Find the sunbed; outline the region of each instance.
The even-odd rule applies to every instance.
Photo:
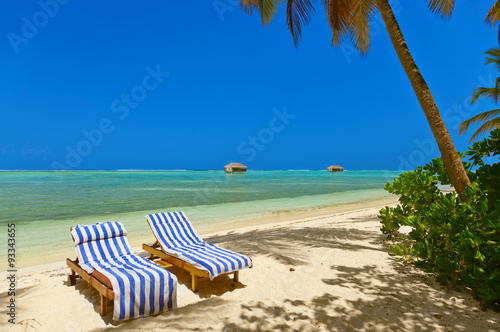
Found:
[[[251,258],[219,247],[213,244],[206,243],[195,231],[191,223],[183,212],[167,212],[163,213],[151,214],[146,216],[147,221],[151,228],[157,241],[153,245],[147,244],[143,244],[143,249],[150,253],[150,259],[159,258],[181,268],[181,280],[182,278],[184,269],[192,274],[192,288],[194,292],[198,292],[198,282],[199,278],[207,278],[211,280],[218,276],[234,274],[234,280],[238,283],[239,275],[239,270],[253,266]]]
[[[67,264],[73,273],[68,277],[68,285],[74,285],[78,275],[89,283],[89,294],[93,286],[101,295],[101,316],[107,315],[107,299],[114,299],[113,319],[118,321],[156,314],[166,310],[171,310],[177,307],[176,299],[177,281],[176,277],[150,260],[133,254],[126,236],[127,232],[120,222],[107,222],[91,225],[77,226],[71,229],[71,233],[77,254],[77,260],[67,259]]]

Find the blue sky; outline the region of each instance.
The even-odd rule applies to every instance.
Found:
[[[365,58],[353,53],[349,42],[336,49],[331,46],[331,34],[320,6],[296,50],[286,25],[284,11],[266,28],[262,28],[259,15],[247,16],[232,0],[208,1],[189,5],[180,1],[115,1],[97,2],[41,0],[4,2],[0,14],[0,113],[0,169],[217,169],[231,161],[243,162],[253,169],[322,169],[332,164],[339,164],[349,169],[410,169],[439,155],[427,122],[378,15],[372,24],[372,47]],[[410,49],[430,88],[458,150],[466,150],[471,133],[458,138],[458,122],[496,106],[485,100],[470,106],[471,91],[478,86],[491,85],[497,74],[492,66],[485,66],[484,52],[497,45],[497,32],[484,24],[484,18],[493,1],[457,1],[452,18],[445,22],[429,12],[425,1],[391,1]]]

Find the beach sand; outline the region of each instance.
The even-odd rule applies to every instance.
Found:
[[[178,287],[178,309],[157,315],[124,322],[116,322],[111,319],[112,310],[104,317],[99,316],[100,304],[98,293],[94,290],[90,299],[88,285],[80,279],[75,286],[67,287],[68,268],[64,264],[64,259],[44,265],[30,266],[19,271],[16,289],[16,325],[8,324],[6,307],[8,283],[3,272],[1,283],[2,295],[0,330],[7,331],[104,331],[108,330],[183,331],[448,331],[500,331],[500,314],[490,310],[482,311],[469,293],[447,290],[426,273],[395,261],[388,253],[386,237],[379,231],[380,225],[377,214],[382,204],[375,206],[350,205],[332,214],[327,211],[306,211],[281,214],[274,224],[253,225],[228,231],[220,231],[216,234],[203,234],[208,241],[252,257],[255,268],[242,270],[238,284],[227,277],[199,282],[199,293],[192,293],[189,274],[185,273]],[[137,245],[133,247],[138,254],[146,255]],[[180,278],[179,269],[170,269]],[[69,257],[74,258],[74,251]]]

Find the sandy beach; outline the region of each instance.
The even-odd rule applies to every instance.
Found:
[[[347,206],[341,211],[326,214],[322,211],[282,213],[274,224],[255,225],[203,235],[206,240],[252,257],[255,268],[242,270],[238,284],[226,277],[200,282],[198,294],[190,290],[191,281],[188,272],[178,283],[178,309],[154,316],[122,322],[113,321],[111,310],[105,318],[99,315],[100,303],[98,293],[94,290],[90,298],[88,284],[80,279],[75,286],[68,287],[67,278],[69,271],[62,260],[43,265],[35,265],[19,270],[16,288],[16,325],[8,324],[6,306],[8,283],[3,272],[1,284],[2,289],[1,330],[16,331],[101,331],[105,330],[188,331],[441,331],[500,331],[500,314],[490,310],[482,311],[469,293],[448,290],[435,281],[433,277],[423,272],[397,262],[388,255],[388,244],[380,230],[377,214],[382,204],[375,206]],[[135,239],[131,239],[136,253],[146,256]],[[174,267],[170,270],[180,278],[180,271]]]
[[[3,28],[0,97],[0,332],[201,331],[351,331],[500,332],[500,89],[500,1],[241,1],[226,0],[198,1],[195,6],[179,1],[99,1],[39,0],[35,1],[5,1],[1,24]],[[396,258],[391,251],[408,253],[412,254]],[[380,230],[397,236],[389,240]]]

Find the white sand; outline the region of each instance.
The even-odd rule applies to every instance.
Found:
[[[396,262],[388,255],[387,242],[379,230],[378,207],[346,212],[271,225],[255,226],[208,238],[212,242],[252,257],[255,267],[240,272],[240,283],[235,284],[226,276],[212,282],[202,281],[196,294],[191,291],[189,273],[185,274],[178,287],[178,309],[158,315],[124,322],[116,322],[111,319],[112,307],[104,318],[99,315],[100,305],[98,293],[94,290],[90,299],[87,284],[81,279],[72,287],[67,286],[68,269],[63,262],[26,269],[19,272],[16,295],[16,325],[8,324],[6,307],[8,282],[2,272],[1,290],[0,331],[19,331],[100,331],[110,329],[122,330],[169,331],[227,331],[417,331],[500,331],[500,314],[490,310],[482,311],[470,294],[448,291],[423,272]],[[295,216],[291,213],[288,220],[293,220]],[[179,277],[179,270],[171,269]]]

